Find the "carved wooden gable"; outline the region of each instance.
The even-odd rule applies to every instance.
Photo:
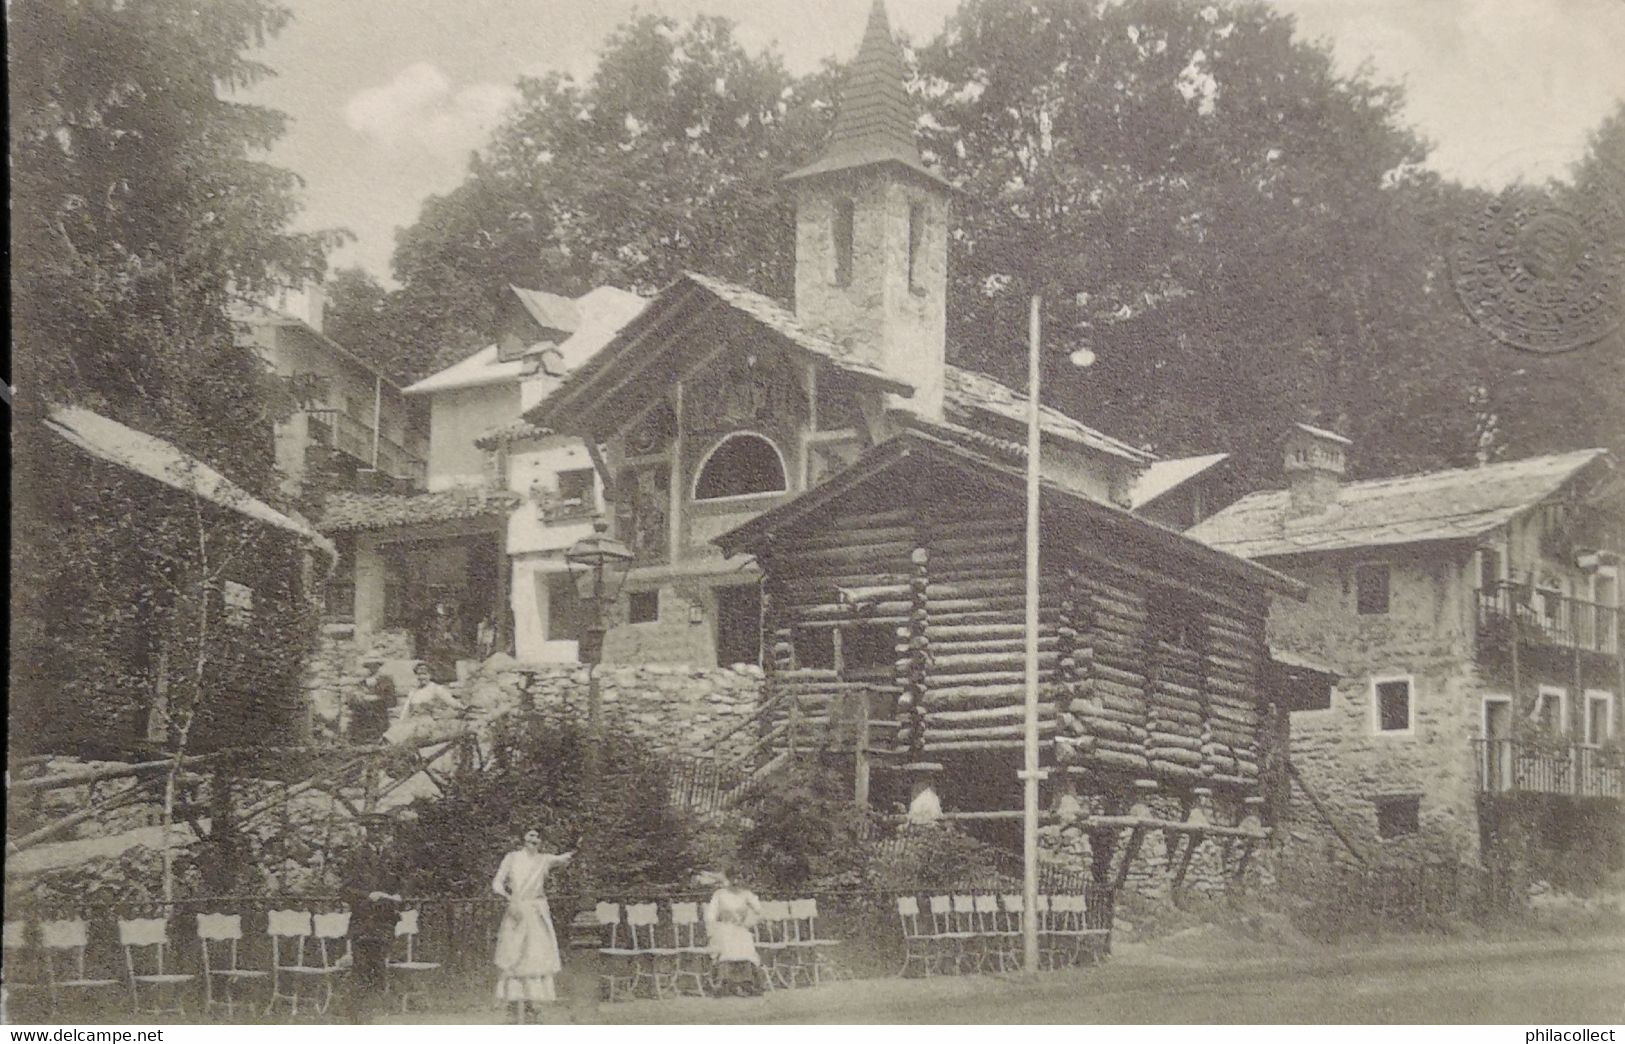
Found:
[[[687,380],[684,395],[684,429],[690,433],[711,433],[753,428],[786,426],[806,413],[806,394],[800,370],[777,352],[729,353],[715,364]]]

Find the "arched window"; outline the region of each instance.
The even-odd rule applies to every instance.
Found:
[[[694,488],[694,500],[709,500],[746,495],[785,492],[787,487],[784,465],[777,449],[766,438],[750,433],[737,433],[727,437],[714,448],[702,464]]]

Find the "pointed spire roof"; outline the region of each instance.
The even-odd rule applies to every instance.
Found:
[[[915,112],[905,87],[906,71],[900,47],[892,36],[883,0],[874,0],[859,51],[846,76],[831,142],[819,160],[786,176],[788,181],[881,163],[897,163],[939,184],[948,185],[941,175],[924,164],[914,141]]]

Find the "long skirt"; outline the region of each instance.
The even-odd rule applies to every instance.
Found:
[[[561,969],[561,960],[546,898],[511,902],[499,929],[494,958],[500,973],[496,991],[497,999],[502,1002],[526,1001],[535,1002],[555,1001],[554,975]]]

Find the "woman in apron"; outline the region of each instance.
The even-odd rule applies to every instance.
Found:
[[[534,828],[525,832],[522,848],[506,854],[492,883],[493,890],[509,902],[498,933],[494,961],[501,973],[497,986],[498,1001],[516,1004],[516,1021],[523,1022],[535,1004],[555,1001],[554,975],[561,969],[560,955],[544,886],[548,872],[571,861],[573,852],[556,855],[541,851],[541,833]]]

